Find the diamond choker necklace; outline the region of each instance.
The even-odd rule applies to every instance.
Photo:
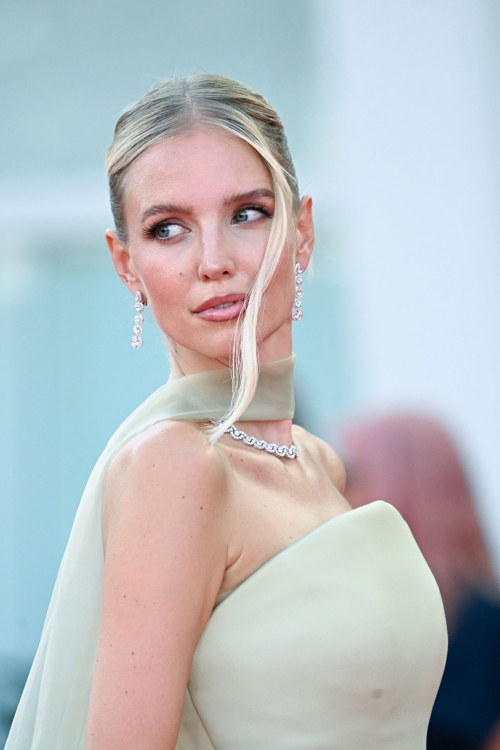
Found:
[[[294,441],[292,441],[292,446],[283,445],[279,446],[273,443],[268,443],[264,440],[260,440],[247,434],[243,430],[238,430],[231,424],[225,431],[225,432],[230,434],[235,440],[240,440],[246,445],[253,447],[258,450],[264,450],[267,452],[272,453],[278,456],[293,459],[299,456],[299,450]],[[210,420],[212,424],[217,425],[219,422],[212,420]]]

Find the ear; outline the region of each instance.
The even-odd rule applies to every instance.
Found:
[[[132,260],[125,245],[121,243],[115,231],[108,228],[105,232],[105,238],[117,273],[126,286],[134,293],[139,287],[143,288],[141,282],[138,277]]]
[[[312,199],[310,195],[306,195],[302,198],[296,226],[297,236],[297,249],[295,262],[300,264],[305,271],[310,260],[314,245],[314,227],[312,215]]]

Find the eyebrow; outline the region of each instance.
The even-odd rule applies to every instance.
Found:
[[[193,212],[193,208],[188,206],[189,207],[184,207],[178,204],[155,204],[144,211],[141,217],[141,223],[145,221],[149,217],[156,214],[161,213],[177,213],[187,215],[191,215]]]
[[[273,199],[275,198],[274,192],[268,189],[264,188],[258,188],[253,190],[241,193],[234,194],[223,201],[225,206],[244,200],[250,200],[261,197],[265,197]]]
[[[176,213],[190,216],[195,212],[192,206],[182,206],[178,204],[167,203],[165,204],[155,204],[144,211],[141,216],[141,223],[151,216],[160,213]],[[241,193],[234,194],[224,199],[224,207],[241,201],[254,199],[263,197],[272,199],[276,198],[274,192],[266,188],[258,188],[253,190]]]

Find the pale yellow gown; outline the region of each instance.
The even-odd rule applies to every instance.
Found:
[[[428,722],[446,662],[448,639],[444,609],[438,586],[404,519],[394,507],[381,499],[333,518],[270,559],[214,609],[194,653],[176,750],[425,750]],[[89,699],[100,626],[103,564],[101,513],[103,483],[108,462],[129,439],[162,419],[219,419],[228,407],[231,393],[230,370],[195,374],[161,387],[119,427],[94,468],[82,498],[55,585],[39,645],[6,745],[6,750],[83,750]],[[265,420],[293,417],[293,372],[294,356],[263,366],[256,394],[244,417]]]

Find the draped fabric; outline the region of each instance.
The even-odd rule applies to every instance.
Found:
[[[92,471],[79,505],[58,573],[43,627],[40,642],[4,750],[84,750],[88,708],[101,622],[103,569],[104,565],[101,518],[103,490],[107,467],[114,456],[131,438],[160,421],[169,419],[199,421],[220,419],[229,408],[232,392],[231,372],[228,368],[185,376],[161,386],[132,413],[114,433]],[[272,420],[292,418],[294,413],[293,376],[295,357],[293,353],[289,358],[261,365],[257,390],[241,420]]]
[[[395,507],[381,499],[338,514],[280,551],[235,588],[214,609],[197,644],[191,666],[183,715],[176,750],[426,750],[429,719],[446,661],[448,635],[443,604],[438,585],[407,524]]]

